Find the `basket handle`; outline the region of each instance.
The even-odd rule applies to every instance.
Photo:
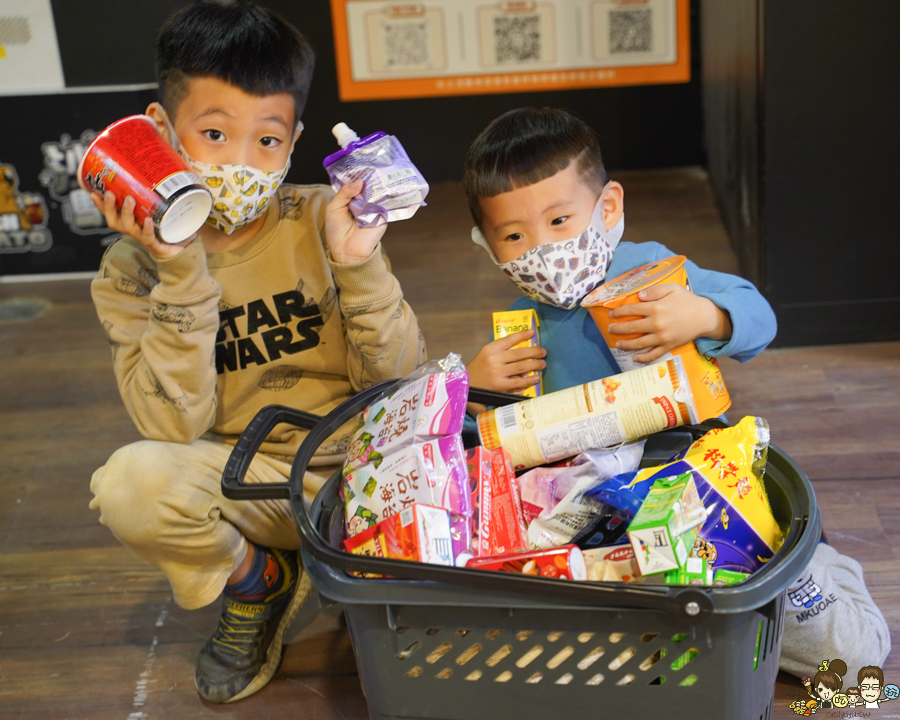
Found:
[[[266,438],[278,424],[286,423],[308,429],[315,427],[322,419],[320,416],[279,405],[271,405],[261,409],[251,421],[238,439],[229,457],[222,475],[222,492],[227,499],[239,500],[286,499],[290,497],[289,483],[243,483],[244,478],[253,458]]]

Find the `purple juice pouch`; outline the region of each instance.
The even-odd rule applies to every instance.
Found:
[[[370,227],[412,217],[419,207],[426,204],[424,200],[429,190],[428,184],[409,158],[403,147],[395,137],[382,132],[376,132],[362,139],[344,123],[339,123],[331,130],[341,146],[341,150],[325,158],[323,165],[328,173],[332,188],[337,192],[342,186],[363,178],[364,184],[361,193],[351,201],[349,208],[359,227]]]

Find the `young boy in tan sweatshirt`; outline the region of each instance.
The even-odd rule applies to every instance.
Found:
[[[127,198],[119,213],[112,193],[92,196],[109,224],[126,235],[109,247],[91,292],[111,346],[117,382],[128,412],[146,440],[121,448],[92,476],[93,507],[118,539],[167,573],[176,602],[187,609],[209,605],[224,591],[224,608],[217,630],[199,653],[195,677],[198,693],[211,702],[228,702],[253,694],[270,680],[280,661],[284,631],[309,594],[311,585],[298,564],[299,539],[287,501],[232,502],[221,495],[220,477],[234,441],[261,407],[279,403],[322,415],[367,385],[408,374],[425,359],[424,343],[416,321],[379,246],[384,227],[358,229],[347,208],[361,184],[343,187],[335,196],[328,187],[282,185],[297,138],[313,70],[313,51],[298,31],[273,13],[252,4],[196,3],[170,16],[158,37],[157,62],[160,101],[146,109],[161,133],[183,156],[213,193],[214,207],[207,224],[192,239],[172,245],[158,241],[149,218],[141,227],[134,222],[134,198]],[[304,431],[281,426],[269,436],[248,471],[247,482],[284,482]],[[338,465],[346,456],[346,433],[338,432],[316,455],[320,466]],[[312,493],[323,480],[312,473],[305,480]]]

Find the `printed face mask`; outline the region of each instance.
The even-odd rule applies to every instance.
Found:
[[[213,196],[213,207],[206,222],[227,235],[262,216],[275,193],[282,183],[291,165],[289,157],[284,169],[270,172],[245,165],[235,164],[215,165],[199,162],[188,155],[179,141],[172,125],[166,116],[166,120],[175,149],[199,177]],[[298,120],[294,140],[303,128],[303,123]]]
[[[534,247],[512,261],[503,264],[498,260],[486,239],[476,226],[472,231],[472,240],[487,250],[496,264],[506,273],[525,295],[537,301],[569,310],[604,280],[614,251],[624,231],[624,214],[613,228],[606,230],[603,220],[602,204],[603,198],[602,194],[594,208],[588,227],[577,237]]]

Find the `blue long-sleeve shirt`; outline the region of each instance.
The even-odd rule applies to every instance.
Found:
[[[547,366],[543,373],[543,390],[547,393],[582,384],[620,372],[598,328],[584,307],[566,310],[522,297],[512,303],[510,310],[533,309],[538,313],[540,343],[547,351]],[[713,357],[728,356],[744,362],[756,356],[772,341],[776,332],[776,319],[771,307],[751,282],[734,275],[702,269],[688,259],[685,266],[692,290],[697,295],[707,298],[729,314],[733,330],[731,339],[727,342],[701,338],[695,341],[700,352]],[[635,243],[623,242],[617,246],[606,277],[611,279],[650,262],[670,257],[676,254],[661,244],[653,242]]]

